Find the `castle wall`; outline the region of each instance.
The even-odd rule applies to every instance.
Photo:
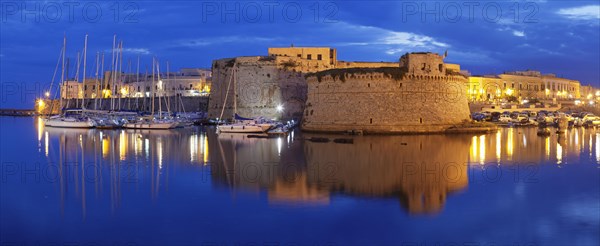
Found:
[[[337,62],[337,54],[336,50],[328,47],[285,47],[283,48],[269,48],[268,51],[269,56],[275,56],[292,57],[315,61],[328,65],[335,65]]]
[[[300,119],[306,98],[306,83],[302,71],[304,66],[315,65],[308,62],[304,64],[296,62],[296,58],[284,57],[239,57],[213,61],[213,78],[208,110],[208,118],[219,118],[224,105],[223,118],[229,119],[233,116],[234,106],[233,100],[237,100],[237,114],[246,117],[254,117],[263,116],[270,119]],[[228,84],[231,79],[234,63],[237,70],[235,74],[235,83],[232,81],[228,91]],[[278,106],[283,106],[283,111],[277,111]],[[237,98],[233,95],[236,90]]]
[[[399,67],[399,64],[396,62],[355,62],[339,61],[336,66],[336,68],[360,68],[360,67],[365,68],[369,68],[388,67]]]
[[[407,73],[398,75],[400,68],[379,68],[377,69],[365,69],[361,72],[345,73],[341,70],[342,75],[338,76],[329,74],[324,76],[312,75],[307,78],[309,92],[302,124],[302,129],[307,131],[328,132],[340,132],[352,130],[361,130],[367,133],[401,133],[442,132],[469,119],[469,111],[466,93],[467,80],[462,76],[412,75]],[[330,71],[335,74],[335,69]]]

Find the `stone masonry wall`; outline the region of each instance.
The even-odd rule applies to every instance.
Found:
[[[306,83],[303,74],[297,70],[298,63],[288,61],[295,58],[269,57],[239,57],[213,61],[213,78],[208,113],[209,118],[219,118],[224,105],[223,118],[232,119],[233,113],[235,94],[237,94],[237,113],[244,117],[254,117],[263,116],[270,119],[300,119],[306,98]],[[234,64],[237,70],[235,74],[235,84],[233,80],[227,91]],[[284,107],[282,112],[277,110],[278,105]]]
[[[455,75],[441,76],[413,75],[402,73],[400,68],[377,68],[370,72],[364,68],[362,72],[338,71],[341,77],[329,75],[323,76],[312,75],[307,78],[309,92],[302,124],[302,129],[307,131],[324,132],[340,132],[352,130],[361,130],[367,133],[401,133],[440,132],[469,119],[469,109],[466,94],[466,77]]]

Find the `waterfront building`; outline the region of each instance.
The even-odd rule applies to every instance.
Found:
[[[577,99],[581,97],[579,81],[558,77],[553,74],[543,74],[538,71],[526,70],[528,71],[521,71],[507,72],[497,75],[470,76],[467,88],[467,94],[470,101],[492,101],[510,97],[514,97],[518,99],[548,99],[571,100]]]
[[[83,89],[80,82],[69,80],[64,82],[63,82],[61,86],[61,92],[60,94],[62,99],[78,99],[83,98]]]
[[[595,99],[599,99],[600,97],[600,88],[596,88],[591,85],[584,85],[586,86],[581,86],[580,89],[581,98],[584,99],[590,100]]]
[[[96,98],[100,98],[101,95],[100,90],[101,82],[99,79],[91,78],[87,78],[83,84],[83,97],[85,98],[89,98],[93,99]]]
[[[113,74],[111,71],[106,71],[101,79],[87,78],[84,83],[76,81],[66,81],[61,88],[61,98],[65,99],[82,98],[90,99],[99,98],[117,98],[140,97],[165,96],[180,96],[184,97],[203,96],[207,96],[210,91],[212,73],[210,69],[190,68],[185,68],[177,72],[161,73],[160,78],[157,75],[153,84],[151,75],[146,75],[128,74],[117,72]]]
[[[125,75],[123,79],[124,80],[123,87],[120,92],[123,97],[141,97],[164,96],[180,96],[184,97],[197,96],[208,96],[211,86],[212,72],[208,69],[197,69],[185,68],[187,69],[182,69],[178,72],[161,73],[160,78],[156,75],[152,83],[153,79],[151,75],[138,76],[134,74]]]

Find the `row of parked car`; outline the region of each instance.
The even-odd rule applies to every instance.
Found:
[[[472,119],[476,121],[484,121],[500,123],[508,123],[524,125],[539,125],[537,124],[555,125],[560,117],[566,117],[570,126],[595,126],[600,125],[600,117],[597,116],[591,113],[583,112],[571,112],[549,111],[541,111],[537,112],[529,111],[512,112],[507,111],[503,112],[478,112],[471,115]]]

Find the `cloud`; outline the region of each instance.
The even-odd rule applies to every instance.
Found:
[[[525,33],[526,32],[513,30],[512,34],[515,36],[519,37],[523,37],[526,36]]]
[[[224,36],[220,37],[191,39],[181,40],[177,41],[171,46],[176,47],[195,47],[208,46],[227,43],[245,43],[268,42],[272,42],[278,39],[274,38],[252,37],[230,36]]]
[[[135,54],[140,55],[148,55],[152,53],[146,48],[123,48],[123,53]],[[108,50],[105,51],[109,53],[110,53],[113,51],[110,49]]]
[[[382,48],[386,54],[390,55],[417,50],[427,50],[443,48],[447,48],[451,46],[446,43],[439,41],[433,37],[425,35],[409,32],[395,31],[377,27],[361,25],[357,25],[344,22],[340,22],[332,27],[332,33],[339,32],[338,36],[351,34],[349,39],[360,39],[356,41],[346,42],[336,44],[336,46],[370,46]]]
[[[578,7],[568,8],[559,9],[556,13],[566,18],[576,20],[596,20],[600,19],[600,5],[590,5],[586,6],[582,6]]]
[[[457,62],[463,64],[467,64],[471,65],[478,64],[478,65],[483,64],[489,65],[494,64],[500,64],[501,62],[494,58],[492,56],[488,51],[478,49],[476,50],[463,51],[459,50],[452,50],[448,52],[448,57],[451,62]]]

